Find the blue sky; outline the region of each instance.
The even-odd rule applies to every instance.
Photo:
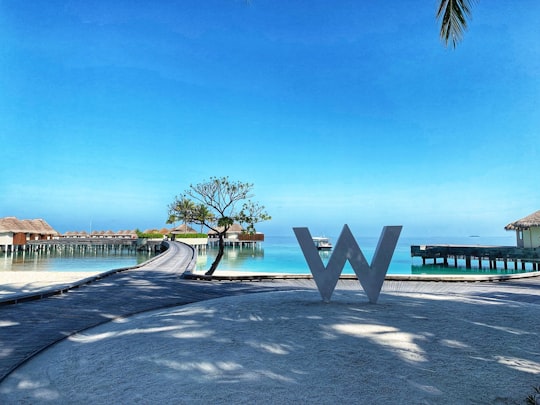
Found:
[[[505,235],[504,225],[540,209],[540,183],[538,175],[540,123],[540,3],[536,0],[476,2],[465,40],[454,50],[443,46],[438,37],[437,1],[312,1],[224,0],[147,2],[143,1],[32,1],[0,0],[0,216],[43,218],[62,233],[69,230],[159,228],[165,224],[168,204],[190,185],[218,175],[255,184],[255,199],[265,206],[274,219],[257,227],[268,234],[289,235],[293,226],[309,226],[313,233],[337,234],[345,222],[359,235],[378,235],[383,225],[403,224],[405,235]]]

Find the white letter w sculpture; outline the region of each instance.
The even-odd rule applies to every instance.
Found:
[[[295,234],[322,298],[324,302],[329,302],[347,259],[348,260],[368,298],[371,303],[376,303],[378,299],[386,274],[402,228],[402,226],[384,226],[370,267],[361,250],[347,225],[344,225],[333,252],[325,268],[308,228],[293,228]]]

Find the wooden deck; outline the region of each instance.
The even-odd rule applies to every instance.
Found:
[[[498,262],[506,271],[509,267],[509,262],[513,266],[514,270],[525,270],[528,263],[533,271],[538,271],[540,263],[540,248],[520,248],[509,246],[490,246],[468,245],[413,245],[411,248],[411,257],[421,257],[424,266],[430,259],[434,265],[441,264],[445,266],[449,266],[452,260],[454,268],[458,266],[458,260],[464,260],[466,269],[472,268],[472,263],[476,261],[480,269],[483,268],[484,262],[487,262],[490,269],[497,269]]]
[[[245,240],[233,238],[224,238],[224,245],[230,247],[235,247],[244,248],[244,247],[253,249],[262,247],[261,246],[262,241],[258,240]],[[208,245],[213,247],[217,247],[219,243],[219,238],[208,238]]]

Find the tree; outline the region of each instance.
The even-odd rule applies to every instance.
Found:
[[[217,256],[210,268],[205,274],[211,277],[217,268],[224,254],[224,238],[230,227],[236,222],[248,224],[250,231],[255,232],[254,224],[271,219],[262,206],[251,201],[253,184],[236,181],[232,181],[227,177],[211,177],[210,179],[198,184],[190,186],[181,196],[177,196],[173,203],[169,205],[169,217],[183,217],[188,212],[188,221],[205,226],[216,233],[219,240],[219,247]],[[188,205],[195,208],[186,211],[182,208]],[[192,205],[187,204],[186,201],[191,201]],[[202,207],[208,209],[203,211]]]
[[[212,222],[214,219],[214,215],[207,206],[201,203],[202,204],[197,205],[197,206],[194,213],[195,217],[198,219],[198,223],[201,225],[201,229],[200,233],[203,233],[203,229],[205,221],[206,222]]]
[[[463,33],[467,28],[467,18],[471,18],[471,11],[470,11],[472,0],[441,0],[437,13],[437,19],[441,19],[441,25],[440,36],[447,47],[450,40],[454,48],[455,48],[458,42],[462,40]]]
[[[196,207],[193,201],[192,201],[187,198],[183,197],[184,198],[178,199],[174,202],[174,207],[169,207],[169,217],[167,221],[168,225],[178,221],[182,221],[185,226],[185,229],[187,229],[187,224],[192,222],[193,212],[195,211]]]
[[[264,206],[261,206],[256,203],[250,201],[244,204],[241,213],[241,217],[237,220],[242,224],[247,224],[246,230],[250,235],[256,233],[255,224],[260,221],[260,218],[267,214],[264,213]]]

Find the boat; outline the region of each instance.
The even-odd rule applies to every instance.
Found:
[[[329,239],[330,238],[322,237],[312,237],[313,241],[315,245],[318,250],[328,250],[332,249],[332,245]]]

